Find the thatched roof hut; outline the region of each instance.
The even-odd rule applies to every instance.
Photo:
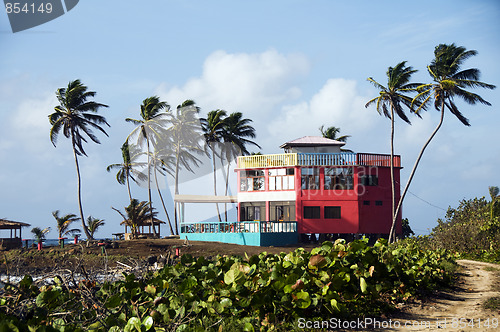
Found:
[[[13,221],[1,218],[0,219],[0,230],[10,230],[10,237],[0,236],[0,247],[7,249],[22,247],[22,232],[21,234],[22,227],[28,227],[31,225],[26,223]]]
[[[144,222],[137,225],[137,236],[144,235],[147,237],[153,237],[153,234],[151,228],[151,222],[148,218],[148,220]],[[161,224],[165,224],[165,222],[156,218],[153,219],[153,224],[154,226],[158,226],[158,235],[160,232],[160,226]],[[128,231],[128,227],[130,227],[130,225],[129,220],[124,220],[119,224],[125,226],[125,234],[129,234]],[[147,232],[146,233],[144,229],[145,227],[149,227],[149,231]],[[125,235],[126,239],[131,238],[130,234],[129,236]],[[131,230],[132,232],[132,227]],[[120,233],[115,233],[118,234]]]

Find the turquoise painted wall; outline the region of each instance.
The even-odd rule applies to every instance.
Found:
[[[298,235],[296,232],[292,233],[249,233],[251,232],[233,233],[226,232],[222,233],[180,233],[180,239],[187,239],[190,241],[204,241],[215,242],[230,243],[242,245],[257,246],[284,246],[298,243]]]

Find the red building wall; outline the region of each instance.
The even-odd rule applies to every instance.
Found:
[[[353,190],[324,190],[324,168],[320,166],[319,179],[319,189],[313,190],[301,190],[301,167],[295,167],[295,192],[296,196],[295,209],[299,233],[339,233],[388,234],[392,225],[391,210],[391,188],[390,167],[369,167],[353,166]],[[303,219],[304,207],[312,207],[315,206],[320,207],[320,215],[318,219]],[[340,207],[341,219],[326,219],[324,215],[324,209],[329,206]],[[374,185],[366,185],[361,182],[362,175],[376,175],[378,183]],[[396,203],[399,199],[400,168],[395,168],[396,194]],[[265,190],[254,193],[269,192],[268,181],[268,173],[266,169],[265,174]],[[401,234],[401,212],[397,221],[396,233]],[[266,220],[269,220],[269,202],[266,202]],[[239,171],[237,177],[239,190],[240,176]],[[238,203],[238,211],[240,208],[240,203]],[[238,212],[238,221],[240,216]]]

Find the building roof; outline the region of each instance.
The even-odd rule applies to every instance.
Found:
[[[20,222],[12,221],[5,219],[0,218],[0,229],[14,229],[18,228],[31,226],[31,225],[26,223]]]
[[[165,224],[165,222],[155,218],[154,217],[153,222],[154,225]],[[150,226],[151,224],[150,219],[149,219],[143,223],[138,224],[137,226]],[[130,227],[130,223],[129,225],[128,220],[124,220],[119,224],[121,225],[125,225],[125,224]]]
[[[341,146],[345,145],[345,142],[341,142],[339,141],[326,138],[319,136],[305,136],[300,138],[284,143],[279,148],[295,147],[316,146]]]
[[[175,195],[175,199],[174,200],[175,202],[184,203],[237,203],[237,197],[235,196],[225,196],[203,195]]]

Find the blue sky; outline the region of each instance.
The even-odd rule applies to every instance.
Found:
[[[500,4],[496,1],[421,1],[416,4],[399,1],[223,1],[158,1],[136,2],[83,0],[70,12],[50,22],[23,32],[12,33],[5,12],[0,15],[0,217],[29,223],[33,226],[52,226],[50,237],[56,237],[52,210],[77,214],[76,177],[70,144],[61,136],[56,149],[50,144],[48,116],[57,104],[54,91],[77,78],[97,93],[96,101],[110,105],[102,113],[111,125],[108,138],[100,135],[102,145],[90,144],[85,148],[89,157],[81,159],[83,187],[83,205],[85,214],[105,219],[106,225],[97,235],[105,238],[122,229],[118,225],[121,219],[110,207],[123,208],[128,200],[126,191],[105,168],[108,164],[120,162],[120,145],[134,127],[123,120],[127,117],[137,118],[142,100],[157,94],[174,107],[186,99],[194,99],[204,114],[218,107],[229,112],[239,111],[253,120],[262,153],[277,153],[282,143],[305,135],[317,135],[322,124],[339,126],[344,134],[351,135],[347,147],[357,152],[388,153],[390,120],[378,116],[374,108],[365,109],[364,104],[379,93],[365,80],[370,75],[383,84],[387,68],[405,60],[418,71],[414,81],[429,82],[426,67],[432,59],[434,47],[440,43],[454,43],[479,52],[464,64],[464,68],[477,67],[482,71],[482,81],[499,86],[500,22]],[[500,98],[498,90],[475,91],[492,103],[492,107],[457,102],[462,112],[470,119],[472,127],[465,127],[450,114],[424,156],[404,205],[404,215],[418,234],[427,234],[449,205],[456,206],[461,199],[487,195],[489,185],[498,185]],[[421,120],[413,118],[411,127],[399,121],[396,128],[396,153],[402,154],[402,181],[406,181],[418,151],[439,120],[437,111],[428,110]],[[200,186],[211,192],[210,181],[201,181],[195,186],[188,183],[180,190],[184,193],[196,193]],[[147,200],[147,190],[133,185],[134,196]],[[202,216],[213,217],[215,208],[205,206]]]

